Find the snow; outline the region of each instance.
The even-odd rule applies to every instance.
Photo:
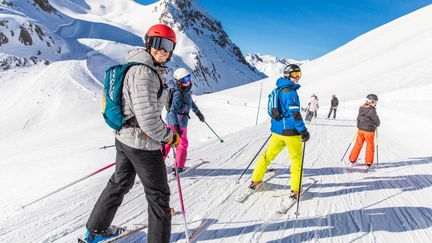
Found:
[[[305,184],[310,176],[320,181],[300,204],[300,215],[297,219],[292,208],[286,216],[274,213],[287,199],[289,191],[289,159],[285,149],[271,164],[281,172],[266,185],[266,190],[254,194],[241,205],[233,199],[247,188],[253,168],[249,168],[239,184],[234,183],[269,135],[269,121],[266,111],[267,94],[274,88],[276,76],[211,94],[194,97],[208,123],[225,142],[221,144],[207,126],[199,121],[193,113],[189,126],[190,147],[187,165],[200,158],[209,161],[181,180],[189,227],[193,229],[201,218],[210,219],[210,226],[197,238],[199,242],[432,242],[431,174],[432,158],[430,153],[432,86],[431,56],[432,30],[432,6],[428,6],[367,33],[329,54],[302,66],[304,75],[299,92],[303,107],[313,91],[321,98],[318,118],[307,125],[312,137],[306,144],[305,163]],[[84,37],[78,42],[95,50],[86,59],[57,61],[48,66],[42,65],[10,70],[0,73],[1,154],[0,167],[0,242],[71,242],[84,233],[86,221],[94,204],[112,173],[113,167],[25,208],[21,206],[113,162],[115,149],[97,149],[113,143],[113,134],[100,115],[101,66],[120,61],[129,46],[111,41]],[[358,166],[348,167],[341,158],[356,131],[355,120],[358,108],[368,93],[376,93],[379,97],[377,111],[383,125],[379,129],[379,165],[374,172],[366,173],[361,159]],[[125,226],[147,222],[147,205],[141,184],[138,180],[119,208],[113,224]],[[184,242],[182,215],[175,215],[172,222],[172,242]],[[333,92],[338,96],[340,103],[337,120],[325,120]],[[84,7],[88,1],[74,0],[64,4],[77,4],[85,8],[75,8],[76,15],[94,11],[94,5]],[[172,193],[171,204],[176,210],[180,210],[176,181],[170,183]],[[259,109],[258,125],[254,124]],[[62,1],[54,1],[57,8]]]

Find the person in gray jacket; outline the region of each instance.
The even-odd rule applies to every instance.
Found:
[[[378,100],[378,96],[374,94],[367,95],[365,104],[359,108],[359,112],[357,118],[357,124],[358,130],[357,135],[356,142],[350,154],[349,159],[351,163],[356,163],[360,152],[362,148],[365,141],[366,141],[366,151],[365,162],[367,167],[371,167],[374,161],[374,147],[375,149],[374,140],[376,128],[380,126],[380,120],[378,116],[376,111],[376,107]]]
[[[171,226],[171,218],[169,202],[170,196],[170,190],[168,185],[166,168],[161,150],[161,144],[171,144],[178,146],[179,136],[168,127],[161,118],[161,113],[164,103],[162,96],[164,81],[162,74],[165,68],[165,63],[169,61],[175,48],[176,40],[175,32],[169,26],[158,24],[151,27],[146,33],[145,42],[146,48],[139,48],[129,51],[126,62],[136,62],[142,64],[133,66],[126,72],[122,93],[122,111],[128,122],[120,130],[115,132],[116,158],[116,164],[115,171],[96,203],[86,224],[88,230],[85,236],[86,242],[96,242],[114,237],[120,234],[125,229],[111,225],[118,208],[121,204],[125,195],[132,188],[137,174],[143,185],[148,205],[148,227],[147,242],[154,243],[166,243],[170,242]]]

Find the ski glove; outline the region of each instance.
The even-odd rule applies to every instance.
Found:
[[[181,137],[183,133],[180,128],[179,124],[175,124],[177,125],[174,125],[175,132]]]
[[[307,142],[309,140],[310,136],[309,131],[308,133],[307,129],[306,129],[301,132],[300,133],[302,141],[303,142]]]
[[[196,113],[196,114],[201,122],[204,122],[205,120],[205,119],[204,115],[200,112]]]

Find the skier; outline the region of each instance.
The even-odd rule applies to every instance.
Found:
[[[189,113],[191,109],[197,116],[201,122],[205,122],[205,117],[200,111],[191,96],[192,81],[190,73],[184,68],[178,68],[174,73],[175,84],[172,91],[170,104],[167,104],[169,110],[166,116],[166,120],[170,128],[178,134],[180,135],[180,141],[179,145],[176,149],[176,162],[179,173],[184,172],[187,154],[188,142],[187,134],[188,130],[187,128],[189,119],[190,119]],[[166,154],[168,154],[170,150],[170,146],[166,144],[165,149]],[[171,169],[175,176],[175,166]]]
[[[337,118],[336,117],[336,113],[337,109],[339,103],[337,98],[335,94],[332,95],[330,111],[329,112],[327,118],[330,119],[331,113],[334,112],[333,115],[333,119]]]
[[[311,94],[310,103],[309,101],[307,111],[305,119],[307,122],[311,122],[312,118],[315,116],[316,119],[315,113],[319,107],[317,96],[315,94]]]
[[[124,229],[111,224],[118,208],[121,205],[124,195],[133,187],[137,173],[143,185],[148,205],[148,230],[147,241],[155,243],[166,243],[170,242],[171,226],[171,218],[169,202],[170,196],[170,191],[167,179],[166,169],[161,150],[161,142],[178,146],[179,136],[166,126],[160,117],[164,101],[158,93],[163,91],[163,72],[165,68],[165,63],[169,61],[175,48],[176,40],[175,32],[169,27],[163,24],[156,24],[149,29],[145,36],[145,48],[139,48],[128,51],[127,62],[137,62],[142,64],[133,66],[127,71],[124,81],[122,96],[122,111],[128,122],[121,129],[115,132],[116,158],[116,165],[114,173],[97,201],[86,224],[87,230],[85,237],[86,242],[99,242],[116,236],[122,233]]]
[[[315,97],[317,101],[317,107],[314,113],[314,117],[316,120],[317,116],[317,111],[319,108],[319,99],[315,93]]]
[[[357,124],[358,130],[357,135],[356,142],[350,154],[349,159],[351,163],[356,163],[358,157],[363,145],[364,141],[366,141],[366,153],[365,162],[368,168],[373,164],[374,160],[374,140],[375,132],[376,128],[380,125],[380,120],[378,116],[376,111],[376,107],[378,99],[377,95],[373,94],[367,95],[365,104],[359,108],[359,113],[357,119]]]
[[[299,187],[302,157],[303,150],[302,143],[308,141],[310,135],[305,126],[300,111],[300,103],[297,91],[301,86],[297,83],[301,77],[301,70],[299,66],[294,64],[290,64],[285,67],[283,77],[278,79],[276,82],[277,87],[284,87],[280,93],[279,98],[282,112],[285,114],[282,119],[278,120],[271,118],[271,131],[272,133],[267,150],[263,153],[255,167],[252,176],[252,181],[249,188],[254,189],[261,184],[267,169],[270,164],[276,157],[284,147],[287,147],[291,162],[291,194],[292,198],[296,198],[299,194],[300,189]]]

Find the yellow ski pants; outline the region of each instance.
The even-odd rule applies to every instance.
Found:
[[[287,147],[290,160],[291,160],[291,170],[290,168],[291,178],[290,184],[291,186],[291,190],[298,192],[299,188],[301,166],[302,154],[303,150],[302,145],[301,136],[284,136],[274,133],[272,133],[268,147],[264,154],[262,154],[257,163],[254,169],[252,176],[252,180],[255,182],[262,181],[269,165],[276,157],[280,153],[283,148]]]

